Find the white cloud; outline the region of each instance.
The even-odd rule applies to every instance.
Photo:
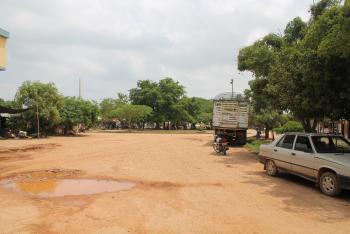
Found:
[[[287,22],[297,16],[307,19],[310,0],[297,1],[287,0],[268,0],[264,1],[252,0],[194,0],[190,1],[180,0],[144,0],[126,1],[104,0],[97,1],[89,0],[26,0],[2,0],[0,11],[0,27],[10,31],[11,35],[8,44],[8,70],[0,73],[0,98],[12,99],[17,89],[24,80],[40,80],[46,82],[55,82],[62,93],[66,95],[77,95],[78,77],[83,80],[83,97],[101,100],[100,99],[113,96],[118,92],[125,92],[136,86],[137,80],[144,79],[156,80],[169,76],[179,81],[186,86],[188,95],[193,96],[212,97],[219,93],[230,89],[229,78],[236,78],[235,91],[241,92],[248,87],[249,73],[240,75],[236,69],[236,59],[239,49],[269,32],[281,33]]]

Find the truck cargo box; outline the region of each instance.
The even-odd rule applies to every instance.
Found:
[[[229,93],[225,93],[215,97],[214,101],[213,114],[213,125],[214,127],[234,129],[248,129],[248,104],[243,95]]]

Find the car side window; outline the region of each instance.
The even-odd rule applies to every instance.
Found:
[[[276,146],[279,147],[288,149],[292,149],[293,148],[294,138],[295,140],[295,135],[288,135],[284,136],[284,138],[280,140]]]
[[[311,144],[309,138],[305,136],[298,136],[296,141],[295,148],[296,151],[300,151],[309,153],[313,152]]]

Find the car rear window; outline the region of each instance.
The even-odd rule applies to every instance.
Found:
[[[295,140],[295,135],[287,135],[281,140],[280,140],[276,146],[279,147],[288,149],[292,149],[293,148],[294,138]]]
[[[340,136],[312,136],[312,141],[317,152],[320,153],[350,153],[350,144],[347,140]]]

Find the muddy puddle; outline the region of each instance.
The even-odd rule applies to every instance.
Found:
[[[137,184],[127,181],[100,180],[88,179],[65,179],[57,180],[51,179],[45,180],[23,181],[8,180],[0,180],[0,188],[15,192],[22,193],[33,196],[43,198],[49,198],[67,196],[90,195],[111,192],[115,192],[129,190],[133,188]]]

